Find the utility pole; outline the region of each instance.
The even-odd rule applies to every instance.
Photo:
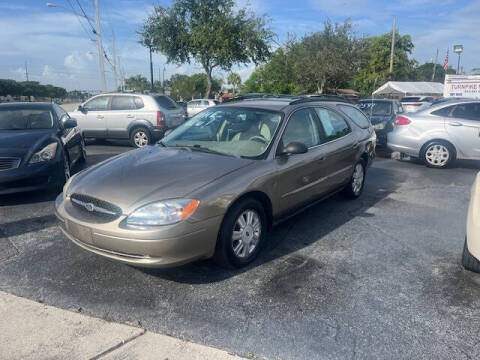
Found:
[[[25,70],[26,80],[28,83],[29,79],[28,70],[27,64],[27,61],[25,61]]]
[[[116,49],[115,40],[115,36],[113,30],[112,33],[112,41],[113,47],[112,45],[113,59],[114,76],[115,84],[115,91],[118,91],[118,83],[117,64]]]
[[[392,35],[391,53],[390,62],[390,69],[389,71],[392,76],[393,72],[394,58],[395,42],[396,26],[396,19],[395,16],[393,20]]]
[[[106,92],[107,88],[106,83],[104,67],[104,55],[102,41],[101,37],[100,18],[99,13],[98,0],[94,0],[94,3],[96,15],[96,26],[97,42],[98,46],[99,64],[101,81],[102,89],[103,92]]]
[[[165,94],[165,71],[166,69],[164,65],[163,70],[163,77],[162,86],[163,94]]]
[[[437,47],[436,54],[433,70],[432,79],[431,79],[433,83],[435,77],[436,69],[437,64],[438,60],[439,49]]]
[[[122,68],[121,65],[120,58],[118,55],[117,60],[117,62],[119,71],[120,85],[122,93],[124,91],[125,91],[124,77],[124,73]]]

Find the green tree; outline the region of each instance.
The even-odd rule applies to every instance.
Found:
[[[309,92],[322,93],[328,88],[336,88],[348,86],[351,79],[351,76],[359,65],[361,59],[360,54],[363,47],[363,41],[355,36],[351,22],[348,20],[341,24],[333,24],[328,21],[324,24],[324,30],[304,37],[295,48],[294,54],[295,58],[294,69],[294,75],[296,83],[298,87],[297,91],[304,92]]]
[[[428,62],[421,65],[416,68],[416,73],[415,80],[420,81],[432,81],[432,77],[433,73],[434,63]],[[437,64],[435,70],[435,76],[433,81],[437,82],[444,83],[446,73],[447,74],[456,74],[456,70],[450,67],[449,67],[446,72],[441,64]]]
[[[391,42],[392,34],[389,33],[367,39],[366,52],[363,54],[362,63],[354,80],[355,88],[365,95],[371,94],[376,89],[373,87],[378,87],[387,81],[391,80],[398,81],[404,81],[415,80],[416,76],[415,68],[417,64],[416,60],[408,58],[414,47],[410,35],[401,35],[397,33],[395,38],[394,69],[393,74],[389,74],[389,69],[391,49]]]
[[[171,91],[171,96],[178,100],[188,100],[194,98],[202,98],[206,92],[207,86],[207,78],[206,74],[202,73],[198,73],[191,76],[180,74],[175,74],[168,80]],[[212,79],[212,85],[211,89],[215,92],[219,91],[221,87],[221,79]]]
[[[240,87],[242,82],[241,79],[240,75],[237,73],[233,72],[229,74],[227,78],[227,82],[228,84],[233,86],[233,94],[235,94],[237,89]]]
[[[131,90],[142,91],[142,92],[148,89],[150,89],[150,84],[146,77],[145,77],[141,75],[134,75],[124,80],[126,81],[125,82],[125,88]]]
[[[146,20],[140,33],[142,44],[149,39],[153,39],[153,50],[158,51],[166,55],[169,62],[180,64],[188,63],[193,59],[202,66],[207,78],[207,87],[205,96],[209,97],[212,90],[212,72],[218,68],[229,71],[235,63],[246,64],[251,62],[258,63],[267,60],[270,54],[268,42],[274,34],[266,27],[266,18],[257,17],[248,8],[241,8],[238,12],[234,10],[235,0],[175,0],[170,8],[159,6],[155,6],[153,13]]]

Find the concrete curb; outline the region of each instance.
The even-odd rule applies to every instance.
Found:
[[[114,323],[42,304],[0,291],[0,359],[6,360],[13,359],[115,359],[204,360],[237,360],[242,359],[224,351],[163,335],[148,332],[144,329],[122,324]]]

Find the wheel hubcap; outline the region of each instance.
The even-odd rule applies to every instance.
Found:
[[[134,139],[135,144],[139,147],[143,147],[147,145],[148,143],[148,137],[146,133],[142,131],[140,131],[136,133],[135,132]]]
[[[426,150],[425,157],[428,163],[435,166],[445,166],[448,161],[450,156],[449,151],[445,146],[436,144],[438,145],[433,145],[431,146]]]
[[[255,210],[246,210],[236,220],[232,234],[232,247],[235,255],[240,258],[246,258],[257,248],[261,233],[261,222],[259,216]]]
[[[363,183],[364,179],[364,170],[362,165],[361,164],[357,164],[354,171],[352,185],[352,189],[354,193],[354,194],[358,194],[362,188]]]

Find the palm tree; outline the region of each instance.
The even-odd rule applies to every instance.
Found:
[[[236,92],[236,90],[241,84],[241,78],[239,74],[233,72],[229,74],[227,78],[227,82],[228,84],[233,86],[233,94],[237,93]]]

